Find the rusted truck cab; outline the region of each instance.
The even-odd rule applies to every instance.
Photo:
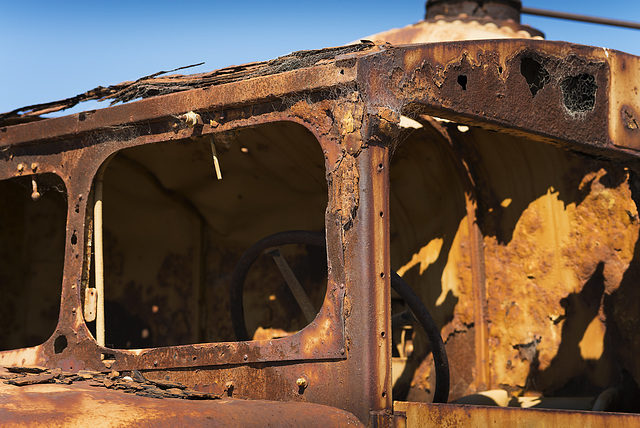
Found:
[[[637,423],[638,337],[638,155],[640,147],[640,58],[620,52],[559,42],[519,39],[403,45],[370,42],[292,54],[278,59],[196,75],[155,76],[106,88],[99,94],[125,104],[46,120],[15,113],[3,116],[0,132],[0,284],[3,296],[0,365],[4,367],[0,411],[7,422],[84,423],[102,414],[116,423],[197,424],[291,424],[398,426],[514,424],[541,421],[551,424]],[[402,277],[430,312],[443,338],[449,361],[447,385],[430,362],[439,344],[428,341],[405,300],[391,288],[395,276]],[[430,403],[455,400],[499,388],[510,400],[498,407]],[[521,409],[531,399],[578,397],[574,410]],[[51,106],[30,109],[33,117]]]

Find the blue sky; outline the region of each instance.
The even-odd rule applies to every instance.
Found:
[[[297,50],[340,45],[391,28],[404,26],[419,21],[424,15],[425,0],[388,0],[348,1],[326,0],[322,2],[288,1],[164,1],[58,1],[0,0],[0,113],[22,106],[66,98],[99,86],[106,86],[157,72],[204,61],[206,65],[185,72],[209,71],[229,65],[273,58]],[[544,31],[549,40],[561,40],[606,47],[640,55],[640,30],[624,29],[523,15],[522,22]],[[640,2],[633,0],[582,1],[522,0],[525,6],[635,21],[640,21]],[[107,106],[86,103],[80,110]]]

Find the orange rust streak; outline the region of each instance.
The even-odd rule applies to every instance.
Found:
[[[477,205],[469,193],[465,193],[465,197],[471,252],[472,285],[474,296],[474,316],[476,357],[475,361],[476,373],[475,381],[477,390],[479,391],[491,389],[489,358],[488,336],[487,313],[486,279],[484,259],[483,242],[482,234],[476,220],[475,214]]]

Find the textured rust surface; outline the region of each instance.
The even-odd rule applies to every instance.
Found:
[[[484,363],[482,355],[467,342],[478,332],[478,308],[472,270],[472,249],[465,217],[463,184],[453,185],[457,180],[463,181],[446,151],[431,148],[424,154],[416,149],[422,137],[446,147],[450,142],[442,137],[433,139],[428,130],[419,130],[399,147],[392,168],[391,194],[399,203],[391,206],[392,212],[411,213],[416,219],[392,216],[392,236],[403,228],[412,227],[412,233],[400,235],[409,240],[392,242],[392,264],[412,284],[422,291],[423,298],[443,325],[443,333],[451,355],[453,398],[484,389],[507,388],[512,395],[542,393],[553,395],[574,394],[594,395],[610,386],[622,387],[628,376],[624,371],[635,373],[635,363],[631,362],[632,349],[636,349],[635,331],[631,322],[638,297],[626,283],[636,276],[635,255],[638,230],[634,175],[623,167],[574,155],[530,140],[524,148],[514,146],[512,138],[474,129],[461,133],[455,124],[442,132],[457,144],[460,158],[469,165],[475,186],[474,195],[478,198],[477,223],[483,235],[482,259],[486,276],[488,343],[489,359]],[[407,400],[426,400],[433,389],[430,362],[428,358],[416,372]],[[432,200],[457,201],[457,209],[431,206]],[[428,159],[434,165],[427,176],[416,175]],[[415,189],[424,189],[424,197],[400,196],[414,184],[411,195],[420,194]],[[481,385],[477,367],[485,367],[489,378]],[[433,224],[419,224],[417,217],[437,218]]]
[[[24,107],[5,113],[0,113],[0,126],[6,126],[18,123],[42,120],[41,115],[71,108],[79,103],[91,100],[96,100],[100,101],[111,100],[111,105],[173,93],[225,84],[263,76],[267,76],[313,66],[325,60],[334,58],[340,55],[369,50],[375,46],[371,41],[362,41],[361,43],[331,48],[295,52],[269,61],[257,62],[224,68],[210,72],[189,75],[167,74],[173,72],[201,65],[197,64],[168,71],[162,71],[138,79],[132,82],[124,82],[106,87],[98,87],[84,93],[68,99]],[[87,117],[86,112],[82,117]]]
[[[615,413],[608,414],[599,412],[575,412],[551,410],[541,410],[487,407],[479,406],[458,406],[441,404],[409,403],[397,402],[393,404],[395,410],[406,412],[407,426],[418,427],[445,426],[468,427],[506,426],[515,427],[527,427],[531,426],[542,427],[573,426],[590,427],[599,427],[613,425],[634,425],[639,422],[640,416]]]
[[[366,423],[373,413],[381,421],[391,420],[392,386],[391,269],[400,273],[428,306],[442,330],[452,363],[452,398],[492,388],[506,389],[509,394],[596,395],[609,386],[631,392],[623,410],[637,411],[640,342],[637,336],[638,224],[635,127],[638,106],[625,98],[616,74],[624,62],[638,61],[626,54],[564,43],[522,40],[445,43],[404,47],[377,44],[360,52],[332,51],[305,66],[240,79],[196,90],[172,93],[102,110],[0,128],[0,179],[28,187],[34,174],[56,174],[64,184],[63,209],[43,222],[49,230],[44,235],[65,248],[62,280],[53,278],[54,267],[43,269],[61,291],[59,318],[45,312],[49,330],[37,328],[37,339],[12,338],[0,354],[0,365],[36,365],[68,371],[140,371],[150,382],[176,382],[203,393],[230,390],[235,398],[318,403],[344,409]],[[258,239],[281,230],[300,228],[327,232],[326,264],[321,275],[301,276],[319,312],[308,326],[287,304],[287,296],[265,262],[258,265],[246,288],[247,321],[258,340],[237,342],[232,338],[227,306],[228,280],[241,253]],[[130,334],[99,348],[83,315],[84,289],[92,286],[93,182],[98,168],[115,153],[105,176],[105,248],[107,291],[119,306],[106,309]],[[412,367],[417,367],[403,399],[428,401],[433,388],[428,346],[417,332]],[[8,222],[29,220],[26,203],[1,214]],[[321,256],[299,248],[290,254],[294,268]],[[213,143],[225,178],[217,181],[211,166]],[[203,123],[190,128],[180,117],[193,110]],[[401,128],[402,116],[415,119],[418,129]],[[8,279],[20,291],[19,273]],[[21,239],[8,232],[2,243]],[[623,78],[638,80],[633,68]],[[9,198],[17,188],[0,188]],[[65,228],[59,219],[66,208]],[[13,301],[29,297],[26,290]]]
[[[613,149],[607,134],[611,121],[608,114],[610,91],[615,89],[609,82],[609,57],[626,55],[584,46],[575,46],[536,40],[505,40],[500,42],[490,41],[456,42],[388,49],[379,55],[370,56],[361,63],[361,73],[367,80],[367,96],[374,105],[389,106],[402,109],[407,115],[416,110],[463,123],[511,132],[517,135],[558,144],[571,142],[572,148],[600,152],[603,148]],[[386,73],[375,72],[381,67],[387,69]]]
[[[79,426],[102,424],[125,426],[151,425],[168,427],[185,424],[189,426],[291,426],[363,426],[355,416],[338,408],[313,404],[255,400],[240,400],[226,397],[214,400],[172,398],[172,393],[154,397],[143,389],[135,390],[117,390],[117,383],[107,389],[87,376],[87,380],[77,381],[72,384],[44,384],[21,386],[0,383],[0,415],[4,426],[50,426],[54,425]],[[170,388],[162,390],[172,392],[174,397],[181,390],[177,387],[175,392]]]

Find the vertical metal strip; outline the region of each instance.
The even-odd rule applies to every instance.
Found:
[[[105,317],[104,280],[104,257],[103,234],[103,191],[104,173],[113,156],[112,155],[103,162],[96,175],[94,195],[95,195],[93,214],[94,216],[94,243],[95,265],[95,284],[97,295],[96,334],[96,339],[99,346],[105,346]]]
[[[359,312],[360,337],[363,355],[361,360],[366,362],[363,369],[369,372],[363,380],[370,411],[392,410],[391,337],[390,274],[388,149],[382,145],[376,146],[372,145],[358,155],[359,181],[359,190],[360,196],[357,217],[352,233],[345,234],[345,240],[356,246],[354,254],[358,260],[351,261],[351,268],[348,276],[360,283],[351,285],[347,293],[351,293],[355,307],[352,313]]]
[[[475,355],[476,377],[475,375],[476,389],[479,391],[491,389],[488,336],[487,304],[485,263],[484,256],[483,236],[476,219],[476,203],[469,193],[465,193],[465,197],[469,236],[471,249],[470,253],[472,274],[472,283],[474,298],[474,305]]]

